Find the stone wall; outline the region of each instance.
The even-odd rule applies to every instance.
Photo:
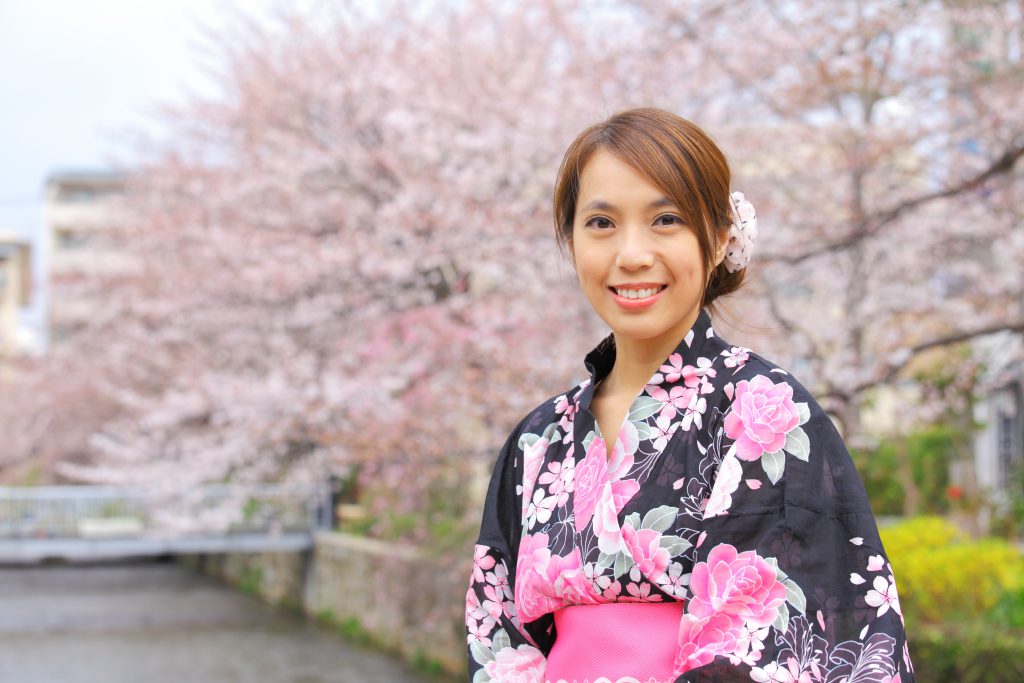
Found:
[[[345,626],[346,631],[358,631],[380,646],[396,652],[411,661],[439,665],[451,674],[464,674],[466,665],[465,640],[462,615],[468,578],[468,559],[454,570],[422,549],[335,532],[316,534],[314,551],[305,554],[271,553],[215,555],[185,558],[186,562],[203,572],[223,579],[272,603],[298,608],[314,617]]]
[[[189,556],[182,558],[184,562],[204,573],[223,580],[270,603],[296,609],[303,609],[304,595],[310,568],[311,553],[266,552],[262,553],[236,553],[212,555]]]

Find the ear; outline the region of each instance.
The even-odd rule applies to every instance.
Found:
[[[730,240],[730,228],[721,228],[716,231],[715,236],[717,241],[715,251],[714,264],[716,268],[719,265],[723,262],[727,252]]]

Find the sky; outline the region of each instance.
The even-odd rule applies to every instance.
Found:
[[[214,85],[203,75],[200,50],[203,25],[216,26],[236,4],[226,0],[0,0],[0,232],[29,238],[42,227],[42,190],[46,177],[55,171],[107,169],[113,160],[130,158],[127,130],[142,128],[160,133],[155,108],[159,102],[180,102],[190,89],[209,93]],[[246,7],[263,5],[249,1]]]
[[[159,137],[162,131],[157,106],[182,102],[190,92],[212,94],[217,89],[203,71],[204,28],[214,30],[237,13],[265,15],[275,0],[0,0],[0,238],[13,237],[32,244],[33,292],[29,306],[21,311],[21,333],[31,348],[42,349],[47,345],[48,259],[43,247],[43,188],[47,177],[58,171],[109,171],[116,162],[128,163],[132,160],[131,132],[140,130]]]

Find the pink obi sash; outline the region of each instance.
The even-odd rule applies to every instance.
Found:
[[[545,683],[660,683],[671,682],[675,658],[678,651],[678,633],[684,606],[684,602],[650,603],[619,603],[572,606],[554,612],[556,639],[546,661]]]

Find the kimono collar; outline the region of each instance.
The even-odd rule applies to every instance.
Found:
[[[672,352],[662,363],[647,384],[666,388],[680,381],[681,371],[685,366],[696,366],[706,341],[715,336],[710,315],[707,310],[702,308],[694,324]],[[610,334],[585,356],[585,365],[591,378],[585,381],[578,398],[579,407],[583,409],[589,408],[595,386],[608,375],[614,365],[616,354],[614,334]]]

